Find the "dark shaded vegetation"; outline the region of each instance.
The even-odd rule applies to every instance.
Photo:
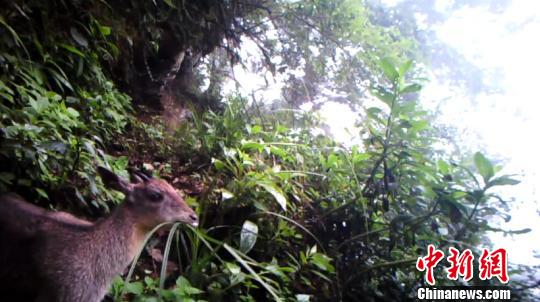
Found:
[[[159,1],[16,1],[3,3],[0,12],[0,91],[1,155],[0,191],[15,191],[45,208],[66,210],[91,218],[101,217],[122,198],[105,188],[96,174],[96,166],[105,165],[126,176],[129,168],[143,169],[167,180],[184,193],[188,202],[197,209],[202,226],[160,233],[147,244],[128,284],[118,279],[111,291],[110,299],[141,301],[359,301],[385,301],[410,300],[419,286],[425,286],[424,276],[413,267],[418,256],[425,254],[426,246],[472,248],[475,254],[488,244],[485,231],[512,232],[496,228],[491,222],[497,217],[508,218],[506,201],[492,193],[493,187],[518,183],[478,152],[472,159],[451,158],[433,147],[439,140],[438,130],[430,125],[435,118],[421,108],[417,99],[421,88],[420,73],[407,58],[422,59],[415,40],[399,28],[377,24],[368,6],[361,2],[343,1]],[[351,147],[341,145],[323,132],[324,126],[315,114],[297,109],[306,103],[323,106],[322,98],[345,104],[361,116],[359,128],[362,140]],[[253,72],[283,76],[282,99],[269,104],[256,95],[224,94],[224,83],[237,81],[229,70],[235,64],[251,65]],[[245,59],[240,54],[242,42],[251,42],[261,57]],[[524,300],[531,294],[515,281],[515,294]],[[480,286],[497,282],[475,279],[469,283]],[[440,284],[456,283],[439,277]],[[444,276],[440,266],[436,275]]]

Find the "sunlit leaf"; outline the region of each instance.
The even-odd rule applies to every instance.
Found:
[[[274,185],[273,184],[263,183],[259,183],[258,185],[265,189],[265,190],[273,196],[283,210],[286,211],[287,207],[287,200],[282,191]]]
[[[230,272],[234,275],[239,274],[241,271],[240,267],[234,263],[228,262],[224,264]]]
[[[391,82],[396,81],[399,76],[399,74],[396,69],[394,65],[392,63],[389,58],[384,58],[380,61],[380,65],[384,73]]]
[[[449,174],[450,170],[450,165],[445,161],[441,159],[440,158],[437,162],[437,167],[440,173],[445,174]]]
[[[352,159],[354,164],[357,164],[366,160],[370,158],[371,156],[370,154],[366,153],[357,153],[359,154],[355,154]]]
[[[67,111],[67,112],[71,117],[75,118],[79,117],[79,112],[73,108],[69,107],[68,107],[66,111]]]
[[[487,184],[494,174],[494,169],[492,164],[482,153],[478,152],[476,152],[474,156],[474,162],[477,169],[480,174],[483,178],[486,184]]]
[[[273,146],[270,147],[270,152],[273,154],[278,156],[282,158],[286,157],[288,154],[284,149]]]
[[[72,37],[79,45],[83,47],[87,47],[88,45],[88,40],[81,34],[77,28],[73,27],[70,28],[70,33]]]
[[[334,272],[335,269],[331,263],[331,258],[323,254],[319,253],[313,253],[315,254],[311,255],[310,262],[315,265],[320,269],[324,271],[330,272]]]
[[[457,191],[452,193],[452,198],[456,199],[460,199],[468,195],[468,193],[466,192],[461,191]]]
[[[410,70],[413,65],[413,61],[412,60],[408,60],[400,66],[399,67],[398,72],[401,77],[405,76],[406,73]]]
[[[419,121],[412,121],[411,124],[412,124],[411,131],[418,132],[429,128],[429,122],[425,120],[421,120]]]
[[[247,142],[243,142],[242,145],[242,149],[247,150],[256,150],[260,152],[264,149],[264,144],[259,143],[257,142],[249,141]]]
[[[251,133],[253,134],[257,134],[261,132],[262,131],[262,127],[259,125],[254,125],[251,129]]]
[[[107,26],[99,26],[99,29],[102,35],[107,36],[111,34],[111,28]]]
[[[218,170],[223,170],[225,168],[225,164],[223,163],[224,162],[218,159],[212,158],[212,163],[213,161],[214,167]]]
[[[231,192],[225,189],[220,189],[219,191],[221,192],[222,196],[222,200],[226,200],[230,199],[234,197],[234,194]]]
[[[258,226],[254,223],[248,220],[246,220],[243,225],[242,228],[240,236],[240,251],[241,251],[246,254],[252,249],[256,242],[258,235]]]

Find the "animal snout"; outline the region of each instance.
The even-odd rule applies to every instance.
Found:
[[[195,214],[190,214],[189,217],[190,218],[192,222],[190,223],[194,226],[197,227],[199,222],[198,219],[197,215]]]

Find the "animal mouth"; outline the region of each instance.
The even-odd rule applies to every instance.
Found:
[[[193,214],[190,215],[181,217],[176,221],[181,222],[194,227],[198,227],[199,225],[199,221],[197,215]]]

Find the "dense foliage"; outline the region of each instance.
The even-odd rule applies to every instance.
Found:
[[[417,97],[422,85],[410,58],[421,59],[411,38],[405,38],[398,28],[376,25],[368,6],[358,1],[273,1],[165,1],[15,1],[0,10],[0,91],[1,155],[0,191],[15,191],[46,207],[70,210],[86,216],[102,216],[119,196],[104,189],[95,172],[96,165],[105,165],[126,176],[130,165],[163,177],[182,190],[201,217],[200,229],[173,226],[168,234],[151,239],[124,281],[119,278],[111,290],[112,299],[143,301],[303,301],[410,300],[424,280],[413,264],[431,242],[443,250],[449,246],[473,248],[475,254],[488,245],[484,231],[503,231],[491,224],[495,216],[507,219],[505,200],[492,193],[493,187],[518,183],[478,152],[473,159],[451,159],[435,147],[439,131],[430,125],[433,117],[421,109]],[[262,55],[249,61],[260,74],[267,70],[286,79],[282,100],[269,104],[240,93],[222,97],[226,62],[243,63],[238,48],[245,37],[255,43]],[[298,109],[302,103],[320,104],[329,91],[338,93],[332,100],[347,104],[359,114],[359,141],[344,146],[326,134],[316,113]],[[168,119],[170,101],[189,113],[172,127]],[[476,278],[471,284],[489,284]]]

